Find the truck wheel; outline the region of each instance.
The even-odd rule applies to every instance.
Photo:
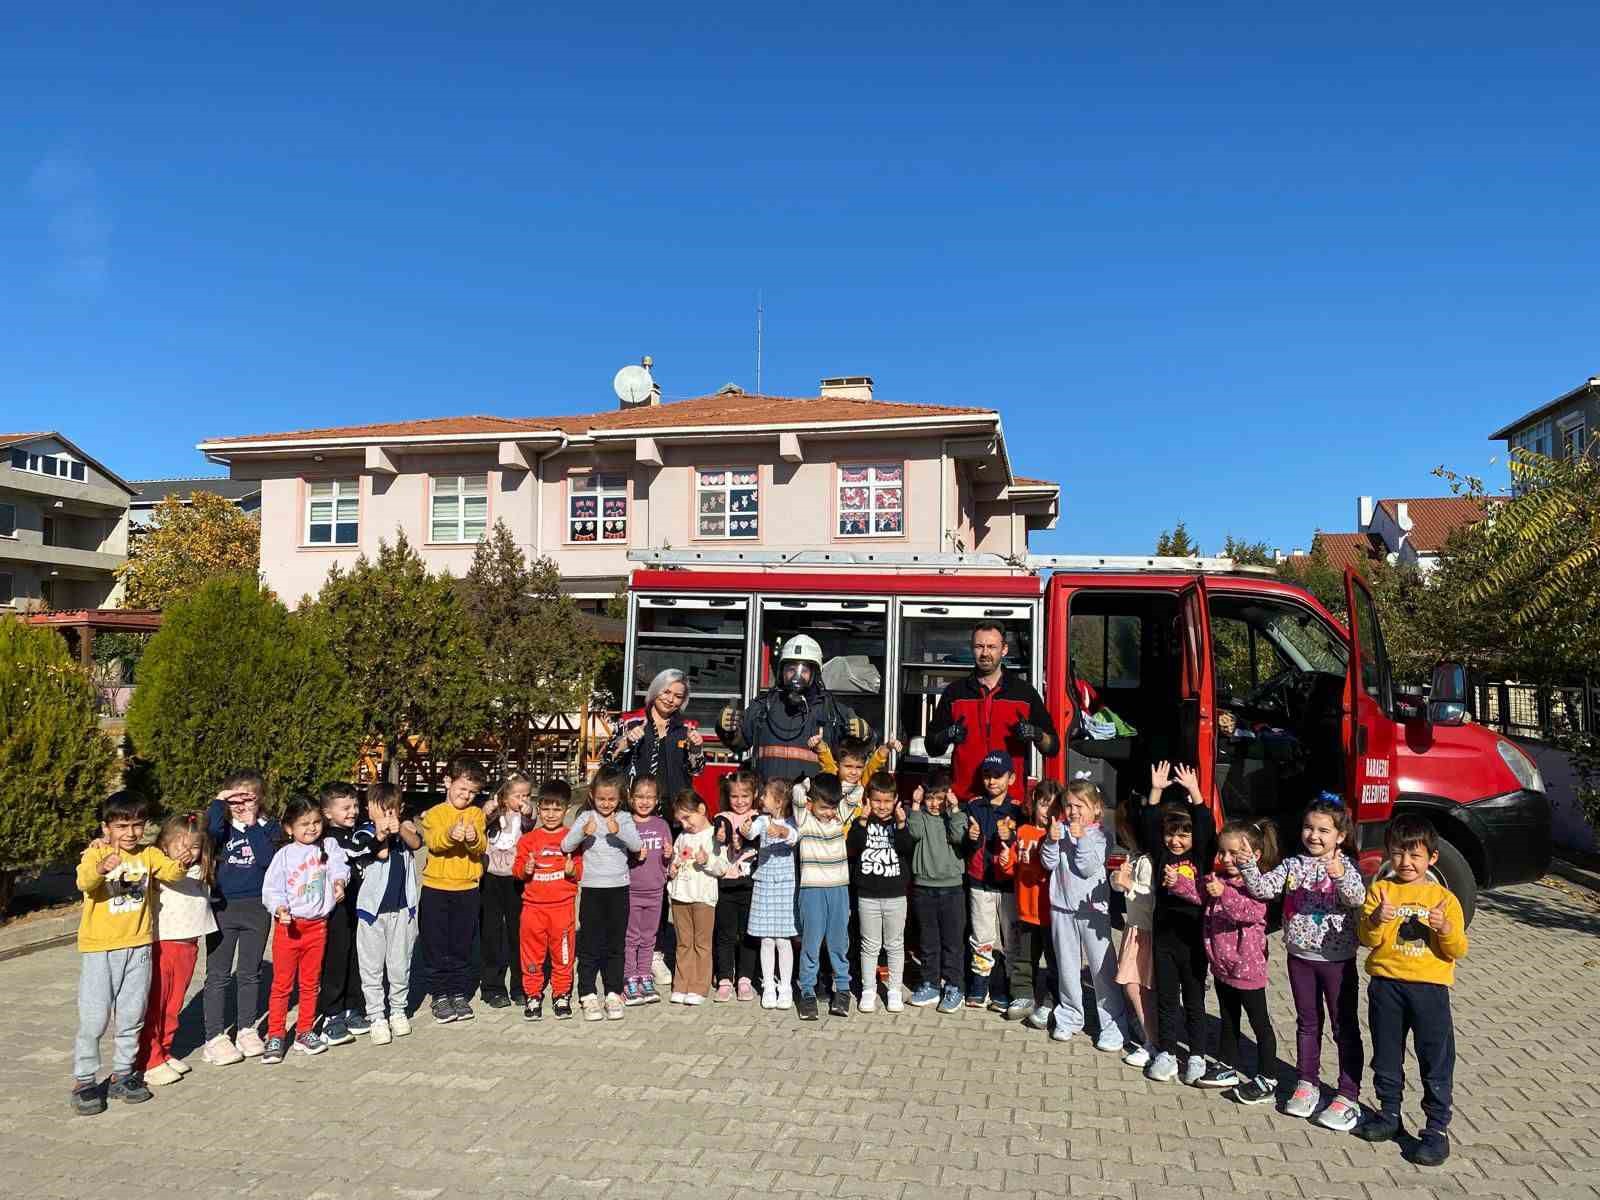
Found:
[[[1430,876],[1453,893],[1461,905],[1464,923],[1469,927],[1475,915],[1477,883],[1469,863],[1459,849],[1441,836],[1437,841],[1438,861],[1430,870]]]

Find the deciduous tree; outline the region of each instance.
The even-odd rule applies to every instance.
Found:
[[[119,570],[124,587],[123,608],[165,609],[168,605],[197,591],[208,579],[245,570],[253,575],[259,568],[260,521],[217,494],[196,491],[185,506],[177,496],[169,496],[156,507],[150,526],[130,541],[130,560]]]

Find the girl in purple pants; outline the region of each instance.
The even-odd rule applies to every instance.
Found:
[[[665,889],[672,857],[673,838],[668,823],[656,813],[659,799],[657,779],[642,775],[633,782],[629,802],[641,846],[629,864],[629,911],[624,951],[624,1005],[631,1006],[660,1002],[652,972],[652,961],[663,910]]]

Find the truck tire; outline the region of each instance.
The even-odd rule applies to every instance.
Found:
[[[1465,925],[1470,926],[1475,913],[1476,903],[1477,883],[1469,863],[1460,850],[1441,836],[1437,841],[1438,861],[1430,870],[1430,875],[1455,895],[1461,906]]]

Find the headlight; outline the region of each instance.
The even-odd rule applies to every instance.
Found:
[[[1496,742],[1497,751],[1504,762],[1511,771],[1523,789],[1544,793],[1545,787],[1541,774],[1529,756],[1512,742],[1504,738],[1499,738]]]

